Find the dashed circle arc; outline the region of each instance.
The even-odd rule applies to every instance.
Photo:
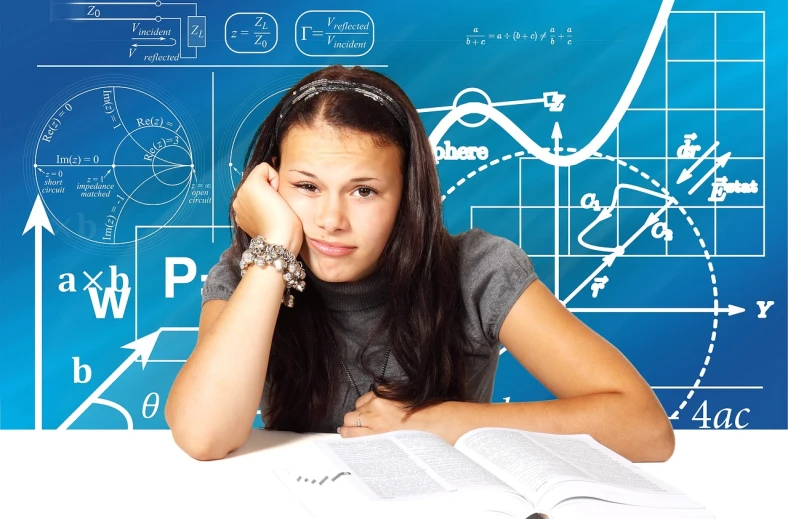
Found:
[[[711,279],[714,308],[719,309],[717,282],[710,254],[698,228],[683,206],[677,203],[677,208],[686,219],[697,238],[707,263]],[[502,162],[526,155],[526,151],[520,151],[513,154],[508,154],[492,160],[472,171],[457,181],[454,185],[447,189],[446,194],[441,197],[442,202],[458,188],[481,172]],[[644,179],[648,181],[667,196],[674,196],[655,179],[651,177],[644,171],[617,158],[597,152],[593,152],[592,156],[614,162],[632,172],[638,174]],[[693,387],[697,388],[706,373],[714,348],[718,325],[717,311],[715,311],[712,326],[712,330],[707,354]],[[680,411],[684,409],[689,401],[694,396],[695,390],[691,389],[678,407],[671,415],[670,419],[677,419]],[[578,152],[576,148],[567,147],[566,151],[572,153]],[[499,354],[503,354],[507,349],[503,347]]]

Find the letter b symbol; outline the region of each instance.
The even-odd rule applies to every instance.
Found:
[[[75,384],[79,383],[83,384],[88,382],[91,380],[92,372],[90,366],[87,364],[82,365],[80,362],[79,357],[72,357],[74,364],[74,382]],[[85,373],[85,377],[84,381],[81,376],[83,368]]]

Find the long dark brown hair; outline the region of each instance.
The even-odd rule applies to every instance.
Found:
[[[390,290],[382,317],[371,329],[355,360],[383,388],[374,388],[376,396],[399,401],[409,418],[411,414],[443,401],[466,400],[464,352],[469,343],[462,324],[465,313],[460,290],[457,251],[443,222],[440,187],[430,142],[415,107],[401,88],[384,74],[357,66],[350,68],[334,65],[306,75],[286,94],[258,128],[246,153],[244,171],[230,202],[230,220],[234,228],[233,253],[236,260],[249,245],[250,237],[233,221],[232,202],[249,173],[258,163],[267,162],[276,168],[281,144],[289,129],[297,125],[308,128],[322,122],[336,128],[369,135],[376,145],[397,145],[403,152],[403,191],[394,227],[378,263]],[[328,416],[330,403],[337,395],[335,384],[345,375],[333,345],[328,313],[319,294],[310,288],[308,278],[304,292],[295,291],[294,308],[281,307],[277,318],[266,378],[270,380],[269,411],[263,419],[266,428],[299,432],[313,432]],[[406,130],[382,104],[356,92],[340,91],[323,92],[295,104],[280,123],[279,135],[273,143],[276,120],[286,97],[306,83],[320,78],[355,81],[372,85],[386,92],[404,109],[408,119]],[[379,377],[366,363],[365,351],[374,337],[384,337],[407,377],[405,381]]]

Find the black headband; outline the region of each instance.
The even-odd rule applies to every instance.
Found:
[[[318,79],[304,85],[290,95],[283,105],[277,119],[274,134],[269,147],[269,154],[279,136],[280,125],[295,103],[308,99],[321,92],[330,91],[354,91],[362,94],[376,101],[388,109],[397,120],[404,130],[406,135],[409,135],[408,117],[400,105],[386,93],[377,87],[367,84],[341,80]]]

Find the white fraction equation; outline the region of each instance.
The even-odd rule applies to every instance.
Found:
[[[366,12],[359,10],[310,10],[299,15],[295,23],[295,46],[304,55],[310,57],[358,57],[366,55],[374,46],[375,38],[375,25],[371,16]]]
[[[553,26],[548,30],[527,29],[519,30],[514,30],[510,32],[502,32],[491,33],[480,31],[478,27],[474,27],[470,34],[465,35],[465,46],[485,47],[491,42],[509,42],[540,43],[553,46],[558,45],[564,45],[571,46],[574,34],[572,28],[568,26],[565,30],[557,29]]]
[[[228,17],[225,23],[224,37],[226,46],[234,53],[243,54],[264,54],[270,52],[277,46],[279,29],[277,20],[270,14],[265,12],[238,12]]]

